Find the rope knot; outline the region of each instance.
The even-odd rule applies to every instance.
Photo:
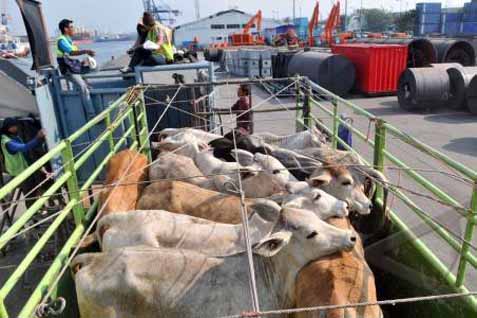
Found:
[[[60,297],[47,303],[41,304],[37,307],[36,313],[36,317],[40,318],[53,316],[57,316],[61,315],[66,307],[66,301],[64,298]]]

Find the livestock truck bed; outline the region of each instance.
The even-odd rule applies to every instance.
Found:
[[[60,317],[79,317],[73,280],[68,265],[79,251],[78,244],[84,241],[94,228],[98,207],[98,193],[102,191],[105,167],[114,154],[127,148],[143,153],[152,161],[151,144],[160,129],[168,127],[195,127],[224,134],[235,126],[235,115],[228,108],[235,102],[237,85],[244,84],[252,85],[252,108],[255,132],[268,132],[285,135],[317,127],[335,148],[339,145],[360,156],[365,163],[383,172],[389,179],[388,184],[380,184],[373,203],[379,208],[370,217],[359,220],[365,243],[366,259],[375,275],[379,301],[385,317],[474,317],[477,313],[477,268],[476,245],[473,233],[476,223],[477,203],[476,172],[419,141],[356,105],[329,92],[305,78],[297,77],[280,80],[248,80],[229,78],[179,86],[150,84],[135,86],[113,101],[102,113],[82,127],[77,128],[25,171],[0,189],[4,211],[19,199],[11,195],[20,183],[46,164],[52,163],[57,175],[45,192],[0,235],[0,248],[4,253],[0,278],[0,318],[43,316],[56,311]],[[338,135],[340,125],[352,131],[354,140],[351,148]],[[56,196],[64,197],[64,202],[45,210],[48,199]],[[35,218],[46,210],[47,218]],[[358,307],[365,304],[344,304],[350,307]]]

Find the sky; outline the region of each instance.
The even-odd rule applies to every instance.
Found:
[[[109,32],[134,32],[136,24],[143,11],[142,0],[43,0],[44,13],[46,18],[50,35],[54,35],[56,30],[58,21],[64,18],[69,18],[75,21],[75,24],[90,28],[99,29]],[[201,18],[216,12],[236,7],[246,12],[255,13],[258,9],[262,10],[266,18],[287,17],[292,16],[292,0],[199,0]],[[342,13],[346,2],[348,3],[348,13],[362,6],[366,8],[382,8],[395,11],[410,9],[414,8],[416,1],[396,0],[341,0]],[[194,0],[165,0],[170,6],[183,12],[177,19],[177,24],[188,22],[195,20],[195,11]],[[12,27],[13,33],[18,34],[24,33],[15,0],[0,0],[0,3],[5,2],[9,13],[12,17]],[[296,0],[296,10],[297,16],[311,16],[315,0]],[[327,16],[334,1],[330,0],[322,0],[320,4],[321,15],[323,19]],[[448,0],[443,2],[444,6],[452,7],[462,6],[464,2],[468,2],[471,0]]]

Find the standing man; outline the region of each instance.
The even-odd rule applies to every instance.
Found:
[[[231,110],[236,112],[237,122],[237,128],[244,132],[249,134],[253,134],[253,114],[250,110],[251,107],[250,102],[250,89],[249,85],[243,84],[238,87],[237,95],[239,99],[236,102],[231,108]]]
[[[75,56],[88,55],[92,57],[96,54],[91,50],[81,50],[75,45],[74,45],[71,37],[74,35],[75,29],[74,31],[73,21],[66,19],[62,19],[59,24],[59,29],[61,33],[56,42],[57,50],[56,48],[57,60],[60,71],[66,78],[68,80],[75,84],[79,88],[83,106],[86,111],[88,119],[95,117],[96,113],[92,102],[88,85],[81,75],[85,71],[84,67],[80,61],[70,58],[70,56]]]
[[[134,67],[139,65],[150,66],[169,64],[174,62],[174,51],[172,43],[172,31],[168,28],[157,21],[151,13],[145,12],[141,21],[137,26],[138,34],[138,38],[133,48],[129,51],[132,55],[129,66],[121,70],[121,72],[125,73],[134,71]],[[158,49],[153,50],[144,48],[144,44],[147,40],[157,45]]]

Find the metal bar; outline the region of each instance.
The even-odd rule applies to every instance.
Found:
[[[4,296],[3,298],[0,294],[0,318],[8,318],[9,316],[9,315],[5,306],[4,301]]]
[[[94,143],[85,153],[80,156],[75,164],[75,169],[78,170],[90,157],[102,144],[105,140],[109,139],[109,140],[113,139],[113,145],[111,149],[114,149],[114,141],[113,134],[115,130],[119,127],[121,123],[132,111],[132,109],[129,109],[117,119],[112,124],[107,127],[107,131],[98,139],[94,141]]]
[[[54,233],[69,214],[72,209],[74,210],[74,207],[81,203],[77,200],[73,198],[48,228],[45,232],[35,244],[28,253],[22,261],[4,284],[0,291],[1,295],[6,297],[17,283],[20,279],[23,274],[27,271],[29,267]]]
[[[76,227],[63,247],[50,266],[24,306],[18,316],[20,318],[30,318],[35,311],[37,306],[46,292],[54,281],[64,265],[65,262],[68,258],[71,251],[80,240],[86,228],[86,224],[91,220],[99,204],[98,198],[91,207],[86,215],[84,223]],[[0,313],[0,318],[5,318],[1,315]]]
[[[0,200],[4,198],[13,191],[17,188],[28,178],[34,173],[39,170],[47,163],[60,153],[66,146],[66,142],[62,142],[54,148],[31,165],[24,171],[18,176],[14,178],[4,186],[0,190]]]
[[[43,195],[43,196],[33,203],[33,205],[22,214],[16,221],[4,234],[0,236],[0,250],[14,237],[16,233],[22,229],[23,227],[30,219],[46,202],[50,197],[58,191],[68,179],[71,175],[70,171],[66,171]]]
[[[332,148],[335,149],[337,148],[338,128],[339,123],[338,104],[338,100],[335,98],[332,99],[333,111],[333,121],[332,140]]]
[[[287,109],[279,108],[270,109],[256,110],[251,111],[251,113],[262,113],[281,112],[287,112],[293,110],[300,110],[303,108],[301,107],[288,107]],[[222,115],[239,114],[244,111],[217,111],[213,112],[197,112],[194,114],[200,116],[207,115],[214,115],[212,114]]]
[[[114,139],[113,134],[108,132],[108,141],[110,150],[111,152],[114,148]],[[111,126],[111,113],[109,112],[106,116],[104,121],[107,129]]]
[[[143,88],[147,87],[152,90],[157,89],[177,89],[180,85],[184,88],[199,87],[208,87],[211,85],[215,87],[218,86],[224,86],[246,84],[262,84],[268,82],[272,83],[273,82],[284,82],[289,84],[295,80],[295,78],[278,78],[274,79],[271,78],[267,79],[234,79],[217,81],[209,82],[199,82],[180,84],[181,85],[175,84],[153,84],[155,83],[144,85],[146,84],[138,85]]]
[[[462,207],[460,203],[455,200],[449,195],[436,186],[420,174],[416,172],[402,161],[396,157],[385,150],[384,152],[386,157],[393,163],[404,170],[405,173],[426,189],[432,193],[441,200],[446,203],[453,206]],[[461,211],[455,210],[460,214],[466,217],[467,215]]]
[[[64,171],[69,172],[70,176],[67,180],[68,197],[72,201],[81,202],[81,195],[79,192],[79,184],[78,179],[76,174],[74,156],[71,144],[69,140],[65,140],[67,144],[66,148],[62,151],[62,156],[64,164]],[[73,207],[73,213],[76,226],[77,225],[81,224],[85,214],[84,208],[82,204],[78,204]]]
[[[375,124],[375,128],[374,151],[374,168],[380,172],[384,173],[384,167],[385,155],[384,153],[386,145],[386,130],[384,126],[384,120],[378,119]],[[383,186],[378,184],[376,191],[376,198],[381,199],[379,200],[384,200],[383,190]]]
[[[469,212],[467,218],[467,223],[464,237],[465,241],[462,244],[461,256],[457,273],[456,286],[461,287],[463,283],[465,277],[467,262],[465,255],[469,252],[470,247],[468,242],[472,242],[473,237],[475,228],[477,223],[477,218],[475,213],[477,213],[477,182],[475,182],[472,190],[471,209],[473,213]]]
[[[295,99],[296,105],[296,118],[302,118],[302,114],[301,97],[301,86],[297,78],[296,77],[295,82],[295,89],[296,101]],[[296,132],[300,132],[304,130],[305,128],[304,123],[299,122],[301,121],[296,121]]]
[[[142,148],[142,152],[147,156],[149,161],[152,161],[151,149],[148,137],[148,129],[147,114],[146,110],[144,94],[144,90],[141,90],[139,100],[140,98],[140,102],[139,105],[140,111],[143,116],[141,118],[141,124],[142,128],[140,132],[140,144]]]
[[[461,243],[449,233],[446,229],[442,227],[429,217],[425,211],[421,209],[418,205],[407,196],[399,190],[391,187],[389,191],[395,195],[406,205],[411,209],[429,226],[445,241],[457,252],[461,252]],[[477,258],[470,253],[468,252],[463,254],[465,258],[471,265],[477,269]]]
[[[91,120],[78,130],[67,138],[69,141],[73,142],[93,127],[97,125],[99,123],[104,120],[104,119],[108,113],[112,112],[112,110],[118,107],[122,104],[124,103],[127,94],[123,94],[122,96],[102,112],[94,118]]]
[[[477,180],[477,172],[474,170],[450,158],[444,154],[438,151],[418,140],[400,131],[396,128],[391,125],[386,123],[385,126],[388,131],[396,137],[397,137],[404,142],[409,144],[417,148],[423,152],[439,160],[469,178],[473,180]]]
[[[376,119],[376,116],[367,111],[360,107],[336,95],[322,87],[313,82],[309,80],[306,82],[314,89],[321,93],[337,100],[340,104],[340,105],[344,105],[352,109],[358,114],[365,116],[371,119]]]
[[[303,107],[303,117],[304,127],[306,127],[310,128],[311,122],[311,116],[310,118],[311,110],[311,98],[312,92],[311,88],[305,88],[305,95]]]

